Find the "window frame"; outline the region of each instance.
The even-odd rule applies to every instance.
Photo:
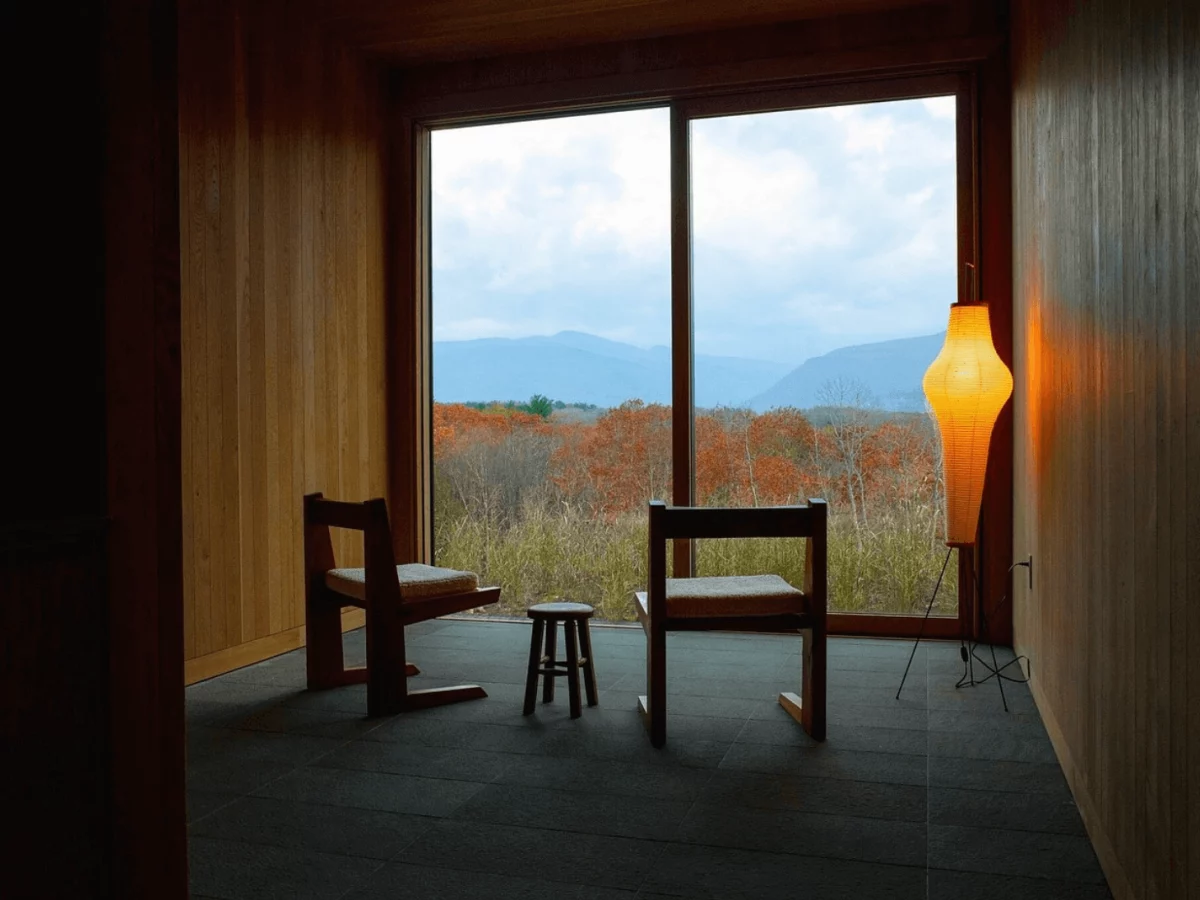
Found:
[[[400,558],[429,561],[432,553],[432,384],[430,176],[430,133],[436,129],[654,107],[670,109],[672,388],[672,503],[689,506],[694,500],[694,436],[689,122],[708,117],[952,95],[956,98],[957,171],[958,299],[965,299],[970,288],[963,276],[965,262],[972,261],[981,269],[979,98],[982,58],[967,62],[899,73],[865,73],[826,79],[798,78],[775,80],[768,84],[692,86],[665,94],[654,92],[623,98],[553,97],[541,101],[524,96],[505,107],[504,95],[439,101],[436,113],[392,117],[393,204],[400,245],[389,274],[400,298],[411,297],[411,303],[393,303],[389,331],[394,338],[389,378],[396,395],[388,421],[393,464],[389,487],[396,519],[412,526],[396,543]],[[910,637],[920,632],[929,637],[977,636],[986,558],[975,562],[969,550],[959,552],[958,617],[932,617],[923,626],[920,615],[830,613],[830,633],[887,637]],[[692,571],[694,553],[691,545],[676,541],[674,571]],[[1001,448],[1011,474],[1012,440]],[[1004,296],[1000,314],[1011,318],[1011,299]],[[986,495],[980,523],[986,519],[989,505]]]

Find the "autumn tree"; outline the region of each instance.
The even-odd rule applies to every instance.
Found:
[[[827,413],[828,423],[822,430],[827,439],[823,444],[833,465],[833,474],[846,498],[850,508],[860,549],[862,545],[862,529],[867,525],[867,456],[871,431],[870,413],[875,404],[873,395],[861,380],[840,376],[826,381],[818,388],[818,398]]]

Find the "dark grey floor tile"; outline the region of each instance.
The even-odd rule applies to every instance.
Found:
[[[187,792],[186,805],[188,823],[192,823],[237,800],[240,795],[222,792],[202,790],[189,788]]]
[[[703,661],[691,661],[683,662],[677,659],[673,664],[668,657],[668,669],[669,677],[676,679],[702,678],[723,681],[737,681],[755,683],[771,683],[783,685],[791,683],[785,680],[785,672],[783,664],[769,659],[765,661],[755,661],[753,656],[749,655],[744,663],[710,664]]]
[[[548,880],[632,890],[638,888],[661,854],[664,843],[590,834],[551,832],[539,829],[452,821],[440,821],[411,845],[394,861],[524,877],[534,871]]]
[[[658,749],[652,747],[644,729],[615,732],[572,730],[562,728],[547,736],[540,750],[544,754],[566,758],[587,759],[628,760],[633,763],[711,768],[718,766],[730,751],[733,742],[685,738],[671,733],[669,727],[666,746]]]
[[[359,885],[381,865],[378,861],[295,849],[273,847],[199,837],[189,840],[189,868],[191,889],[196,895],[209,896],[223,900],[335,900]]]
[[[756,712],[762,713],[764,709],[779,708],[777,701],[761,699],[702,697],[685,694],[676,694],[672,696],[669,692],[667,703],[668,714],[673,715],[725,718],[740,720],[745,720]],[[634,699],[634,704],[629,704],[632,709],[636,701],[636,697],[646,693],[643,685],[639,691],[630,691],[631,695]]]
[[[668,840],[692,805],[690,800],[666,800],[620,794],[546,789],[523,785],[497,784],[485,787],[455,811],[452,817],[459,820],[544,828],[557,832],[579,832],[658,840]]]
[[[925,898],[926,876],[931,897],[1106,899],[1102,884],[1060,880],[1099,872],[1027,687],[1005,683],[1011,713],[1003,711],[995,683],[955,690],[962,665],[954,642],[922,642],[900,700],[894,698],[912,643],[836,637],[830,641],[828,741],[813,743],[777,703],[778,693],[800,685],[800,641],[792,637],[715,633],[670,635],[668,646],[668,743],[661,751],[651,747],[635,705],[645,691],[644,636],[640,628],[593,628],[601,704],[572,721],[562,680],[554,702],[521,716],[529,625],[458,619],[429,621],[407,630],[413,659],[422,669],[413,686],[481,683],[489,698],[395,717],[367,720],[364,686],[307,693],[303,649],[189,688],[189,803],[198,897],[346,895],[323,875],[270,874],[291,859],[341,860],[347,852],[388,856],[411,835],[409,847],[358,896],[513,897],[592,900],[828,898],[874,896]],[[348,664],[363,660],[365,637],[360,629],[343,640]],[[927,870],[926,857],[958,865],[963,871]],[[862,861],[858,857],[911,861],[911,866]],[[319,866],[338,879],[336,862]]]
[[[923,731],[927,730],[927,709],[902,706],[894,703],[889,707],[872,707],[829,704],[827,710],[828,730],[838,727],[861,727],[901,729]]]
[[[365,717],[367,706],[366,684],[359,684],[320,690],[294,692],[282,698],[280,704],[291,708],[315,710],[321,712],[348,713],[357,718]]]
[[[256,760],[299,765],[311,762],[345,743],[342,739],[273,732],[206,727],[189,729],[187,735],[188,766],[210,759]]]
[[[353,807],[428,816],[448,816],[481,789],[481,784],[463,781],[327,768],[304,768],[261,788],[255,795],[285,800]]]
[[[720,769],[715,772],[700,794],[699,801],[709,806],[730,807],[743,806],[770,809],[786,809],[801,812],[907,821],[924,823],[927,819],[926,787],[922,786],[742,772]]]
[[[1038,714],[1029,712],[1021,713],[1016,712],[1004,713],[1002,709],[987,712],[956,709],[934,709],[929,712],[929,731],[1009,735],[1031,738],[1048,738],[1047,734]]]
[[[527,757],[504,753],[457,749],[439,746],[362,740],[350,742],[321,758],[315,765],[325,767],[380,772],[486,783],[494,781],[517,761]]]
[[[934,757],[955,757],[979,759],[1009,760],[1023,762],[1057,764],[1057,758],[1047,737],[1027,737],[999,732],[981,733],[953,732],[929,732],[929,754]]]
[[[389,860],[431,825],[431,819],[382,811],[287,801],[248,796],[217,811],[192,827],[192,835],[383,860]]]
[[[1055,793],[1069,796],[1069,789],[1059,766],[1053,763],[1040,763],[1005,760],[985,760],[949,757],[930,757],[929,762],[930,786],[966,789],[1039,793]]]
[[[278,705],[263,708],[248,715],[237,714],[213,723],[226,728],[343,739],[348,740],[373,730],[380,725],[380,719],[366,719],[366,709],[351,712],[294,708],[289,706]]]
[[[832,750],[850,750],[921,755],[926,753],[928,741],[927,734],[919,730],[839,725],[828,730],[825,746]],[[803,730],[799,724],[781,709],[781,716],[777,716],[772,720],[750,720],[737,738],[738,743],[756,743],[803,746],[817,746],[819,742],[813,741]]]
[[[1112,900],[1112,896],[1107,886],[1102,884],[1082,884],[1048,880],[940,870],[930,870],[928,900],[962,900],[967,897],[973,900]]]
[[[927,852],[925,823],[842,816],[697,803],[687,815],[677,831],[677,841],[704,845],[913,866],[924,866]]]
[[[829,689],[856,689],[872,693],[882,698],[894,700],[903,675],[903,665],[899,665],[899,672],[866,670],[855,668],[831,668],[828,672],[828,685]],[[914,664],[904,684],[904,696],[923,696],[926,690],[927,683],[925,671]]]
[[[503,752],[530,753],[542,752],[542,743],[554,730],[539,719],[524,723],[519,727],[489,723],[437,718],[418,714],[398,716],[385,722],[365,736],[369,740]]]
[[[744,699],[777,703],[778,694],[782,691],[791,689],[789,681],[773,677],[759,681],[728,680],[704,676],[686,677],[673,671],[668,662],[667,703],[669,709],[673,697],[688,696],[711,698]],[[627,690],[637,694],[646,694],[646,683],[644,674],[634,673],[625,676],[613,686],[619,690]]]
[[[714,769],[637,763],[626,760],[563,758],[548,756],[521,756],[516,763],[507,767],[497,780],[502,783],[558,790],[570,790],[679,801],[690,801],[697,798],[713,776]]]
[[[941,679],[931,678],[928,694],[929,709],[965,710],[983,714],[1006,715],[999,693],[992,682],[972,687],[954,688],[954,675],[948,675]],[[1007,688],[1005,698],[1010,712],[1026,714],[1037,712],[1036,705],[1026,688],[1016,692]]]
[[[895,659],[905,662],[913,652],[914,643],[909,640],[881,639],[842,637],[831,637],[828,643],[830,658],[847,657],[855,659],[866,657],[883,657]],[[915,658],[919,660],[930,657],[934,645],[924,642],[917,645]]]
[[[721,763],[720,768],[767,773],[789,773],[808,777],[858,781],[871,781],[924,786],[927,782],[927,758],[915,755],[834,750],[822,746],[814,747],[740,743],[734,743]]]
[[[302,649],[221,675],[219,681],[264,684],[289,689],[293,691],[303,689],[307,683],[306,658],[305,651]]]
[[[228,704],[218,701],[194,700],[187,700],[185,712],[185,721],[188,728],[203,727],[211,721],[229,717],[231,713],[231,708]]]
[[[852,672],[871,672],[889,675],[894,679],[894,683],[898,688],[908,656],[901,657],[892,655],[882,656],[861,656],[839,655],[828,658],[827,667],[830,672],[841,670]],[[924,672],[925,659],[919,654],[913,665],[913,672]],[[894,697],[895,687],[892,691]]]
[[[656,893],[708,900],[797,900],[803,898],[826,900],[858,900],[877,897],[892,900],[924,900],[926,873],[922,868],[708,847],[669,844],[643,884],[644,897]]]
[[[867,710],[878,708],[889,709],[907,709],[924,711],[927,707],[927,693],[923,685],[914,685],[910,682],[906,684],[900,698],[896,698],[898,679],[890,688],[841,686],[830,686],[827,693],[827,702],[831,708],[860,708]]]
[[[935,868],[1098,884],[1104,884],[1104,879],[1090,842],[1083,836],[956,826],[931,825],[929,829],[929,867]]]
[[[290,687],[252,682],[231,681],[224,678],[216,678],[189,686],[185,691],[185,703],[189,710],[195,704],[219,704],[225,707],[232,713],[240,709],[252,709],[264,706],[276,705],[286,698],[302,692],[296,690]]]
[[[508,900],[636,900],[634,892],[610,888],[568,884],[535,878],[436,868],[394,862],[376,873],[364,887],[351,894],[348,900],[395,900],[400,897],[419,897],[423,900],[480,900],[484,898],[504,898]]]
[[[202,792],[243,795],[267,784],[295,770],[294,764],[234,756],[204,758],[188,764],[186,775],[188,792]]]
[[[962,790],[933,787],[929,793],[929,820],[931,824],[1023,830],[1082,835],[1086,834],[1078,809],[1070,796],[1057,793],[1022,793],[999,791]]]

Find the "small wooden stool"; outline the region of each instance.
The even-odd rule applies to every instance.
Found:
[[[552,602],[532,606],[526,613],[533,621],[523,715],[534,713],[538,676],[544,676],[543,702],[548,703],[554,699],[555,677],[567,676],[570,704],[570,716],[575,719],[581,715],[579,683],[579,668],[583,668],[588,704],[593,707],[598,703],[589,625],[594,609],[590,605],[570,602]],[[559,620],[563,623],[566,648],[566,661],[556,659],[556,630]],[[542,651],[544,633],[544,656]]]

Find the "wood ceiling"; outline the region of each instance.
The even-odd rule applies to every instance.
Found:
[[[324,21],[352,44],[368,54],[402,66],[494,56],[538,50],[552,50],[606,42],[760,25],[929,4],[920,0],[317,0]],[[934,0],[933,5],[948,5],[950,0]]]

